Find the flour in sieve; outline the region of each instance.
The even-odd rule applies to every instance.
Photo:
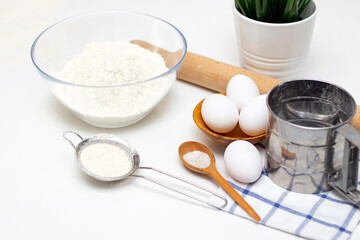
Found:
[[[125,150],[121,148],[111,144],[105,143],[97,143],[88,146],[83,149],[80,155],[80,161],[85,169],[94,174],[99,176],[106,177],[117,177],[122,176],[126,174],[131,170],[132,166],[132,162],[129,153]]]
[[[99,124],[103,124],[108,125],[125,123],[136,119],[150,111],[163,97],[170,86],[170,81],[176,80],[168,77],[164,77],[154,80],[138,84],[118,87],[112,87],[104,88],[95,86],[113,86],[127,84],[132,84],[160,75],[168,70],[162,57],[158,54],[131,43],[122,41],[116,42],[96,42],[88,44],[83,52],[79,54],[69,61],[62,70],[54,73],[54,77],[70,83],[96,87],[83,87],[68,85],[63,85],[56,87],[55,93],[60,100],[69,108],[85,120]]]

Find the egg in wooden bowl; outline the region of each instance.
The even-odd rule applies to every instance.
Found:
[[[215,141],[224,145],[227,145],[234,141],[239,140],[245,140],[250,142],[253,144],[255,144],[262,140],[266,135],[266,133],[254,136],[250,136],[244,133],[241,129],[238,123],[235,128],[229,132],[225,133],[219,133],[212,130],[207,126],[202,116],[201,111],[202,105],[205,99],[204,99],[198,103],[194,109],[193,114],[193,119],[196,125],[211,138],[215,140]],[[221,92],[220,94],[225,95],[225,92]]]

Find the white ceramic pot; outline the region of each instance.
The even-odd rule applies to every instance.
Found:
[[[312,0],[301,15],[302,20],[290,23],[267,23],[254,20],[247,17],[238,12],[234,4],[233,7],[234,18],[236,35],[241,62],[243,67],[256,72],[282,80],[289,80],[298,75],[301,66],[309,50],[318,9]]]

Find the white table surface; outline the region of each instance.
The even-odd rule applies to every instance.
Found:
[[[142,164],[159,168],[191,180],[215,190],[217,186],[214,181],[189,171],[181,163],[177,155],[177,148],[184,141],[195,140],[203,143],[215,152],[219,171],[226,176],[223,158],[224,147],[218,145],[204,135],[192,121],[192,112],[195,104],[213,92],[178,80],[167,96],[149,116],[130,127],[115,129],[103,129],[91,126],[77,119],[55,100],[39,77],[29,58],[30,46],[37,35],[46,27],[66,17],[97,10],[128,10],[147,13],[165,19],[179,28],[186,37],[189,51],[235,65],[239,65],[231,8],[232,0],[135,0],[111,0],[95,1],[56,0],[50,1],[42,0],[13,0],[0,3],[0,102],[1,118],[0,159],[1,163],[0,186],[0,239],[218,239],[296,239],[297,237],[203,205],[171,192],[143,179],[131,179],[116,183],[102,183],[91,179],[81,172],[74,161],[73,150],[62,136],[63,131],[70,129],[77,131],[85,137],[102,132],[115,134],[127,139],[137,147],[142,159]],[[337,1],[333,0],[316,0],[319,10],[310,52],[305,64],[304,78],[315,78],[332,82],[346,88],[360,104],[360,33],[359,29],[360,17],[360,0]],[[360,239],[359,226],[350,239]]]

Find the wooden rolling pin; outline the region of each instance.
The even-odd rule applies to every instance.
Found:
[[[208,58],[189,52],[187,52],[181,68],[178,75],[178,79],[180,79],[218,92],[222,92],[226,90],[226,87],[229,81],[234,75],[241,74],[249,76],[256,84],[259,89],[261,94],[265,94],[282,81],[263,75],[244,69],[231,65]]]
[[[178,74],[178,79],[182,80],[219,92],[225,91],[228,82],[234,75],[241,74],[249,76],[256,84],[259,89],[261,94],[265,94],[275,86],[281,82],[281,81],[264,75],[221,62],[190,52],[187,52]],[[162,55],[164,59],[169,55],[168,51],[159,48],[146,42],[135,40],[132,42],[150,50],[157,52]],[[357,106],[357,110],[352,122],[353,127],[360,131],[360,106]]]

